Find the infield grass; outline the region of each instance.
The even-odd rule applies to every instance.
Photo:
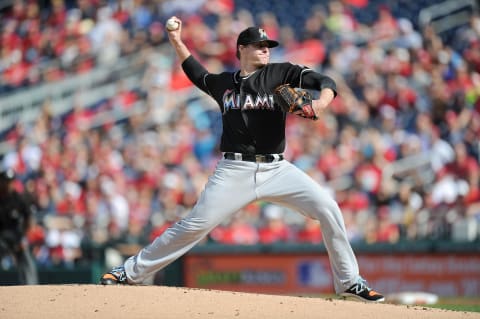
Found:
[[[428,305],[428,307],[444,309],[451,310],[459,311],[476,312],[480,312],[480,297],[461,297],[463,298],[458,297],[454,298],[440,298],[438,303],[434,305]]]
[[[470,312],[480,312],[480,296],[476,297],[440,297],[438,303],[433,305],[418,305],[418,306],[435,308],[448,310]],[[306,296],[316,297],[336,299],[340,298],[336,295],[323,294],[319,295],[308,295]]]

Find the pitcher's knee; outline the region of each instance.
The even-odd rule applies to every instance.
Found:
[[[181,221],[177,222],[177,226],[183,228],[181,229],[185,232],[192,233],[203,233],[208,232],[214,228],[218,223],[216,223],[206,219],[191,217],[180,220]]]
[[[325,201],[325,200],[320,203],[317,204],[316,209],[309,216],[320,221],[321,222],[325,220],[326,219],[335,219],[341,218],[341,211],[337,203],[333,199]]]

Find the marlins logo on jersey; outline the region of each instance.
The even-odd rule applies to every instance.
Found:
[[[258,94],[254,96],[250,94],[244,94],[242,102],[240,98],[240,94],[236,94],[234,90],[228,89],[224,92],[223,99],[224,113],[225,113],[232,109],[253,110],[253,109],[272,110],[274,109],[274,102],[273,95],[263,94]]]

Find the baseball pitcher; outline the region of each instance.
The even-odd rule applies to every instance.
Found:
[[[337,95],[335,82],[330,78],[306,67],[289,63],[269,63],[270,49],[280,44],[269,38],[263,29],[256,27],[247,28],[238,35],[236,55],[240,62],[240,68],[237,72],[210,73],[193,57],[181,38],[182,21],[174,16],[167,26],[170,42],[182,64],[183,70],[192,82],[216,101],[222,115],[223,129],[220,148],[223,154],[192,211],[184,219],[177,222],[136,255],[127,259],[124,265],[115,268],[102,276],[100,284],[133,284],[140,283],[187,252],[221,222],[252,202],[261,200],[288,207],[302,214],[320,221],[324,240],[329,256],[334,278],[334,287],[337,295],[354,297],[367,302],[382,302],[384,297],[370,288],[360,275],[356,258],[348,240],[342,215],[338,205],[328,192],[305,173],[284,158],[286,117],[291,113],[314,121]],[[318,99],[313,99],[304,89],[320,91]]]

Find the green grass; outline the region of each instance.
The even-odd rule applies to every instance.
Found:
[[[438,303],[434,305],[428,305],[428,307],[457,311],[480,312],[480,297],[465,297],[461,298],[457,297],[458,298],[440,298]]]
[[[480,306],[478,305],[465,305],[447,304],[439,304],[435,305],[428,305],[428,307],[436,308],[441,309],[458,311],[475,312],[480,312]]]
[[[476,297],[440,297],[438,303],[433,305],[418,305],[418,306],[449,310],[455,311],[466,312],[480,312],[480,296]],[[303,296],[318,297],[326,299],[328,298],[335,299],[342,299],[335,295],[327,294],[314,294],[310,295],[305,295]]]

